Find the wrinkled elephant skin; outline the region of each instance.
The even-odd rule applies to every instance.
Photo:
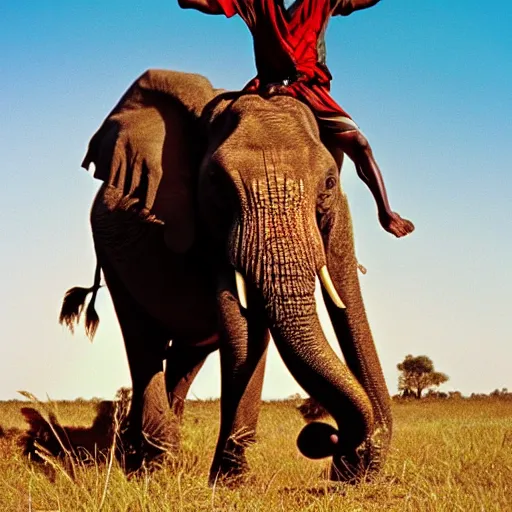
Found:
[[[331,413],[338,428],[316,423],[306,425],[297,444],[309,458],[332,456],[331,479],[351,481],[376,472],[385,460],[392,432],[389,397],[361,298],[348,203],[340,187],[338,165],[321,141],[316,121],[305,105],[285,95],[271,98],[215,91],[202,76],[154,70],[146,72],[132,85],[92,139],[84,165],[95,162],[95,176],[104,181],[92,207],[91,222],[98,261],[111,294],[124,337],[133,383],[131,426],[133,445],[143,454],[147,438],[177,450],[179,421],[188,388],[209,353],[219,348],[221,360],[221,425],[209,481],[240,476],[248,469],[244,449],[255,437],[268,342],[270,332],[285,364],[299,384]],[[316,311],[315,282],[321,273],[325,302],[347,364],[340,361],[325,339]],[[164,379],[170,408],[162,406]]]

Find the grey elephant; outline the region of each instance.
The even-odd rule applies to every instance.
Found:
[[[136,466],[160,451],[179,449],[179,421],[189,386],[211,351],[221,350],[221,425],[209,481],[238,478],[248,470],[245,449],[255,439],[267,349],[271,333],[283,361],[297,382],[333,416],[338,428],[316,421],[305,426],[297,440],[302,453],[310,458],[332,457],[330,479],[354,482],[381,469],[391,440],[392,420],[388,393],[361,298],[348,203],[339,183],[339,166],[322,141],[315,118],[305,105],[288,96],[267,97],[216,90],[200,75],[150,69],[134,82],[92,138],[83,166],[95,165],[95,177],[104,181],[92,205],[91,223],[98,264],[94,286],[68,290],[60,318],[71,327],[79,318],[89,291],[93,294],[86,313],[86,327],[92,336],[99,320],[93,308],[102,270],[124,337],[133,386],[130,426]],[[317,275],[321,280],[324,299],[346,363],[339,359],[326,340],[316,311],[315,286]]]

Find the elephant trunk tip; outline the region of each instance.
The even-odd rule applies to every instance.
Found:
[[[357,483],[363,481],[371,481],[374,475],[381,470],[386,457],[387,449],[387,433],[384,428],[374,430],[376,431],[361,443],[345,443],[342,439],[345,435],[330,424],[315,421],[307,424],[302,430],[297,439],[297,447],[303,455],[311,459],[320,459],[332,456],[333,458],[330,474],[330,480],[351,483]]]
[[[330,424],[315,421],[307,424],[300,433],[297,439],[297,446],[300,452],[306,457],[312,459],[321,459],[329,456],[333,456],[336,450],[339,441],[338,430]]]

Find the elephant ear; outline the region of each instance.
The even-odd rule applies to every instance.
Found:
[[[95,166],[94,177],[103,181],[121,192],[115,196],[124,199],[123,204],[134,204],[129,199],[137,199],[137,206],[145,220],[163,222],[166,245],[174,252],[186,252],[194,242],[195,226],[194,189],[199,166],[203,151],[203,142],[199,133],[199,120],[204,108],[218,93],[207,79],[201,75],[163,70],[148,70],[133,83],[107,117],[90,142],[82,167],[88,169],[92,162]]]

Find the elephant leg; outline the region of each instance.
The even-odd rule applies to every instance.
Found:
[[[204,363],[209,354],[218,348],[217,337],[209,343],[194,346],[186,345],[174,339],[172,346],[167,350],[166,379],[167,394],[170,406],[178,421],[181,422],[184,408],[184,403],[191,385]]]
[[[161,457],[164,453],[176,451],[179,444],[179,425],[169,406],[167,398],[165,378],[163,368],[164,351],[169,337],[163,329],[129,294],[113,270],[102,261],[105,280],[109,289],[124,339],[132,381],[132,402],[128,421],[127,444],[133,448],[125,456],[126,472],[136,471],[144,462],[148,463]]]
[[[348,367],[364,389],[371,403],[375,422],[374,427],[365,442],[365,449],[360,454],[362,463],[368,475],[379,470],[384,464],[391,440],[392,428],[391,402],[362,299],[358,276],[349,206],[345,196],[340,191],[337,202],[333,208],[334,213],[329,220],[329,230],[323,233],[324,244],[326,248],[327,265],[334,284],[347,309],[340,309],[335,305],[326,290],[322,288],[325,304],[339,344]]]
[[[234,290],[234,282],[230,282],[219,294],[219,308],[222,327],[220,345],[221,371],[221,423],[218,441],[210,473],[209,481],[211,486],[218,481],[224,481],[241,476],[248,470],[245,452],[248,445],[255,441],[256,428],[260,409],[261,395],[269,337],[269,333],[262,315],[242,310]]]

